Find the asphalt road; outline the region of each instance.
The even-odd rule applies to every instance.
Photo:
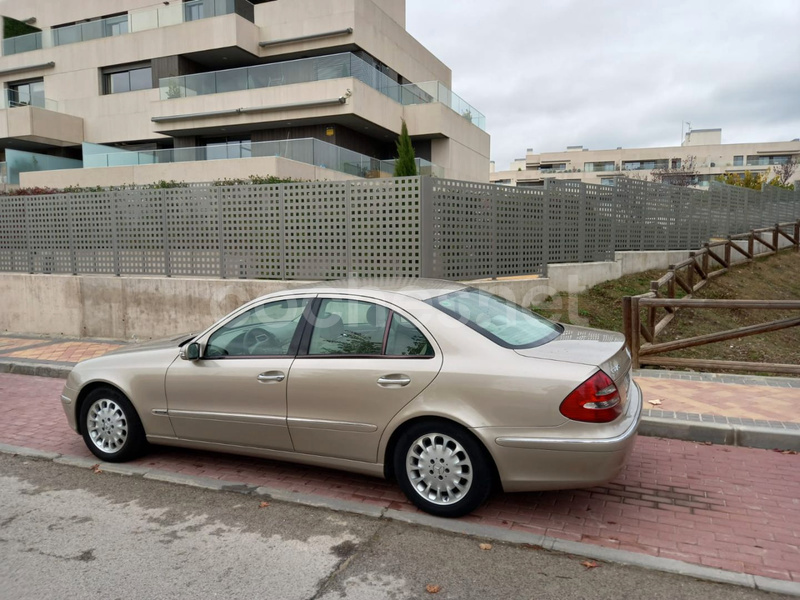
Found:
[[[261,498],[230,492],[215,492],[70,467],[32,459],[0,455],[0,600],[92,598],[117,599],[203,598],[306,599],[515,599],[628,598],[729,600],[779,598],[771,594],[608,563],[588,569],[581,557],[560,555],[534,548],[497,544],[482,550],[478,540],[405,524],[277,502],[261,507]],[[438,592],[428,592],[428,586],[438,586]]]

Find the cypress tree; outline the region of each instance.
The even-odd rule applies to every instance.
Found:
[[[394,168],[394,177],[416,176],[417,172],[414,149],[411,141],[405,121],[403,119],[400,135],[396,142],[397,152],[397,157]]]

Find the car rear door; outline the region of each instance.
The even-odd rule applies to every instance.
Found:
[[[328,295],[315,301],[311,327],[307,329],[290,373],[288,395],[288,424],[296,452],[376,463],[379,442],[385,428],[395,414],[424,390],[438,374],[442,364],[441,352],[429,334],[412,317],[389,304],[345,295]]]

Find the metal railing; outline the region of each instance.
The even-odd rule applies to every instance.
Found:
[[[400,84],[351,52],[301,59],[275,63],[165,78],[159,80],[160,98],[164,100],[270,87],[351,77],[356,79],[403,105],[438,103],[444,104],[484,131],[486,127],[485,116],[440,82],[434,81],[411,84]]]
[[[243,142],[195,147],[139,151],[120,151],[108,153],[97,153],[84,156],[84,168],[125,166],[169,163],[265,157],[280,157],[365,178],[392,177],[395,160],[381,160],[313,138],[303,138],[290,140],[255,142]],[[443,176],[443,169],[424,159],[416,158],[419,175]]]
[[[9,38],[3,40],[3,55],[11,55],[41,49],[131,33],[174,25],[192,21],[235,13],[251,21],[254,21],[254,6],[246,0],[192,0],[184,3],[180,2],[166,3],[162,6],[132,11],[127,14],[89,21]]]

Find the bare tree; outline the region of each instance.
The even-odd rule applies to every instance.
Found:
[[[791,156],[785,163],[772,166],[774,174],[781,186],[789,186],[789,181],[794,174],[797,168],[797,159],[795,156]]]
[[[691,155],[680,161],[680,166],[669,168],[654,169],[651,174],[654,182],[665,183],[682,187],[687,187],[696,184],[696,178],[699,173],[696,169],[696,156]]]

